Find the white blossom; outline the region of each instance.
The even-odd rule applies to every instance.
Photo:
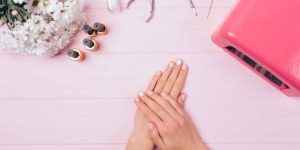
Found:
[[[16,3],[21,4],[27,1],[28,0],[12,0]]]
[[[38,7],[41,13],[43,14],[47,14],[47,13],[49,14],[53,12],[57,9],[57,4],[58,0],[40,0],[38,4]]]
[[[25,6],[27,11],[31,13],[29,18],[23,23],[18,22],[15,27],[11,30],[3,31],[0,35],[0,51],[12,51],[22,55],[53,56],[58,53],[68,45],[70,39],[76,32],[84,20],[85,16],[83,12],[83,0],[63,0],[65,1],[57,0],[40,0],[39,5],[34,7],[32,4],[33,0],[13,0],[17,3],[21,3],[26,1],[27,4]],[[40,5],[41,2],[44,2],[48,5]]]
[[[37,6],[38,5],[34,6],[34,0],[27,0],[27,1],[24,7],[29,13],[39,12],[39,7]]]

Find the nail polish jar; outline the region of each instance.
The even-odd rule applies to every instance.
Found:
[[[92,51],[96,51],[97,50],[99,46],[97,42],[93,39],[85,38],[83,41],[84,46],[86,50]]]
[[[83,54],[80,50],[76,49],[70,49],[68,50],[67,51],[67,55],[71,60],[76,61],[80,61],[84,60],[84,52]]]
[[[92,38],[96,37],[96,33],[97,34],[95,30],[91,27],[90,26],[85,24],[84,26],[83,24],[82,30],[85,32],[86,36],[90,37],[88,38]]]
[[[97,22],[95,23],[94,23],[93,27],[96,31],[98,35],[102,35],[107,33],[107,29],[105,25],[101,23]]]

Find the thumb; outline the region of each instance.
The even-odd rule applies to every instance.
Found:
[[[178,99],[178,103],[181,108],[185,107],[184,106],[184,103],[186,99],[187,95],[185,93],[181,93]]]
[[[150,137],[153,142],[158,148],[160,150],[165,150],[165,146],[163,141],[160,135],[159,134],[157,127],[156,128],[155,124],[151,123],[148,123],[148,128],[150,133]]]

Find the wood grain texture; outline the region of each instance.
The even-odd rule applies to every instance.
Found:
[[[87,4],[86,9],[89,24],[99,20],[106,24],[109,29],[109,35],[97,37],[102,49],[94,53],[87,52],[87,60],[81,63],[70,62],[64,54],[48,59],[42,58],[18,56],[11,54],[1,54],[0,59],[1,74],[0,79],[0,150],[96,150],[100,149],[115,150],[124,149],[132,124],[135,107],[132,99],[137,93],[145,88],[148,81],[156,71],[163,70],[168,61],[183,58],[190,67],[190,72],[186,86],[184,90],[188,95],[186,107],[198,128],[205,142],[214,150],[300,150],[300,98],[288,98],[276,90],[229,56],[211,42],[210,36],[234,5],[237,0],[216,0],[210,18],[206,18],[210,0],[194,0],[200,16],[195,18],[187,0],[157,0],[157,9],[155,17],[149,25],[143,22],[149,11],[149,2],[140,0],[136,1],[130,10],[123,10],[122,13],[111,14],[106,11],[106,0],[86,0]],[[72,40],[70,47],[82,48],[83,33],[79,32]],[[123,5],[127,2],[122,0]]]
[[[192,97],[264,97],[277,97],[282,95],[250,71],[225,54],[220,49],[220,53],[184,53],[174,54],[175,53],[166,54],[91,54],[91,58],[84,62],[79,64],[67,60],[67,58],[56,60],[57,58],[46,60],[39,59],[33,60],[30,58],[10,56],[0,59],[0,63],[16,64],[23,62],[27,62],[21,66],[16,65],[2,66],[6,70],[1,77],[2,83],[0,87],[2,87],[0,99],[29,98],[73,98],[132,97],[140,90],[144,89],[153,74],[159,70],[163,70],[168,61],[178,58],[183,58],[190,67],[190,72],[185,91]],[[16,78],[11,78],[13,73]],[[56,65],[52,65],[53,61]],[[192,85],[200,85],[196,87]],[[17,91],[18,94],[13,94]]]
[[[63,149],[64,150],[121,150],[125,148],[125,144],[108,144],[106,145],[17,145],[19,146],[14,145],[10,145],[0,146],[0,150],[55,150],[59,149],[59,150]],[[209,146],[212,150],[219,149],[224,150],[222,149],[252,150],[258,149],[267,150],[298,150],[300,145],[300,144],[294,143],[263,143],[259,144],[208,144]]]
[[[132,99],[109,99],[72,99],[42,100],[31,100],[29,99],[0,101],[0,118],[2,118],[0,124],[0,144],[70,144],[121,143],[125,144],[129,133],[132,127],[132,123],[135,107]],[[279,143],[283,142],[290,143],[295,143],[299,142],[300,136],[299,122],[300,116],[299,112],[300,106],[300,102],[295,100],[287,100],[283,101],[279,98],[257,98],[250,100],[240,99],[212,98],[194,99],[190,98],[187,102],[186,107],[199,129],[201,134],[207,143],[217,144],[228,143]]]

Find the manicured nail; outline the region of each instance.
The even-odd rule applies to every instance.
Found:
[[[166,98],[167,94],[166,92],[162,92],[161,94],[164,98],[165,96]]]
[[[160,71],[159,71],[154,75],[159,76],[161,76],[162,72]]]
[[[143,92],[139,92],[138,94],[141,98],[142,96],[143,98],[144,94]]]
[[[140,99],[139,98],[135,98],[134,101],[138,103],[139,101],[140,103]]]
[[[176,65],[180,65],[184,62],[180,59],[177,59],[176,61]]]
[[[153,91],[147,91],[147,94],[150,96],[154,94]]]
[[[173,68],[174,67],[174,63],[172,61],[169,65],[169,68]]]
[[[186,99],[186,94],[182,94],[181,99],[183,101],[187,100]]]
[[[185,63],[182,67],[182,70],[187,70],[188,67]]]
[[[153,130],[154,128],[153,124],[152,123],[148,123],[147,127],[148,127],[149,130]]]

